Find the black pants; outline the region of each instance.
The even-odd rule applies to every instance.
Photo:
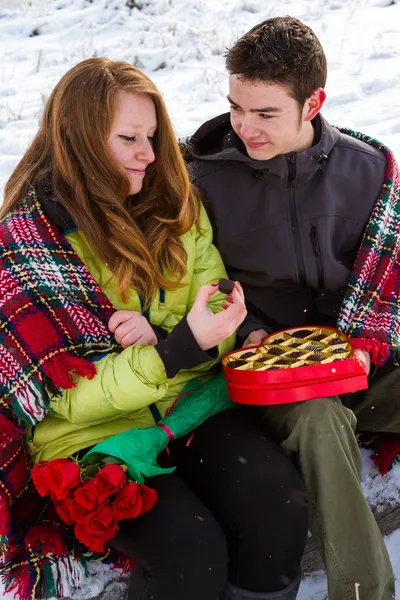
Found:
[[[198,428],[190,445],[186,447],[186,439],[178,439],[170,445],[172,459],[177,468],[176,473],[149,478],[147,483],[158,491],[158,502],[152,510],[138,518],[121,522],[119,531],[111,545],[135,559],[139,565],[132,574],[128,600],[217,600],[228,578],[237,587],[258,592],[276,591],[285,588],[298,574],[308,528],[308,511],[301,481],[294,468],[278,445],[264,437],[251,417],[255,413],[244,407],[219,414]]]

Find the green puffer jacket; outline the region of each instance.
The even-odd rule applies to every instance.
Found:
[[[181,370],[171,379],[167,378],[164,365],[156,349],[152,346],[139,345],[127,348],[119,354],[113,353],[103,357],[96,362],[97,374],[92,380],[79,377],[74,388],[64,392],[51,403],[53,413],[40,422],[31,433],[29,444],[35,462],[69,455],[95,444],[108,437],[134,427],[147,427],[155,424],[148,406],[155,401],[162,416],[173,403],[185,384],[191,379],[208,374],[213,367],[234,346],[234,335],[219,345],[218,358],[190,370]],[[154,298],[149,311],[150,323],[171,331],[192,306],[200,286],[216,282],[226,274],[220,255],[212,243],[212,230],[204,209],[201,210],[201,234],[195,226],[181,238],[187,253],[187,273],[182,282],[188,284],[178,290],[162,292]],[[105,264],[95,257],[78,231],[65,234],[69,242],[117,310],[141,311],[140,299],[133,287],[126,302],[122,301],[117,291],[115,280]],[[223,296],[218,293],[213,296],[209,306],[213,312],[220,312]]]

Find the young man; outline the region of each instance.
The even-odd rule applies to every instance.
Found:
[[[398,267],[396,263],[399,241],[398,190],[392,180],[399,180],[391,152],[365,136],[340,132],[319,115],[325,99],[326,59],[321,45],[311,29],[292,17],[267,19],[239,39],[226,55],[231,111],[204,124],[190,140],[189,170],[200,189],[215,231],[215,240],[231,278],[242,282],[249,314],[239,332],[244,346],[259,343],[267,334],[287,327],[313,325],[339,326],[353,338],[357,356],[370,376],[369,391],[262,409],[266,428],[276,435],[301,472],[309,497],[312,533],[327,567],[329,600],[355,600],[357,582],[361,600],[389,600],[394,598],[394,578],[386,547],[360,486],[361,458],[354,433],[355,429],[366,431],[400,433],[400,372],[388,357],[398,346]]]

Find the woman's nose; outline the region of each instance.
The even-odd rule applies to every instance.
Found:
[[[143,141],[140,148],[137,151],[136,155],[138,160],[141,162],[151,163],[155,160],[155,156],[152,143],[151,141],[147,139],[147,140]]]

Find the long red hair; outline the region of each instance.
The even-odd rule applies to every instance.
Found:
[[[39,130],[25,154],[13,172],[5,187],[4,202],[0,209],[0,219],[12,211],[41,178],[51,176],[53,195],[68,212],[96,255],[107,264],[116,277],[120,293],[124,297],[129,287],[133,286],[142,297],[147,308],[157,288],[172,289],[180,286],[179,282],[186,272],[186,254],[179,237],[199,221],[200,204],[197,193],[190,183],[182,156],[163,100],[155,85],[145,74],[128,63],[100,58],[93,58],[81,62],[66,73],[55,87],[46,105]],[[107,141],[115,113],[117,90],[146,94],[155,104],[158,126],[154,139],[155,161],[147,167],[142,190],[136,196],[129,196],[129,181],[127,176],[115,163],[107,147]],[[163,274],[165,268],[174,275],[172,281]]]

